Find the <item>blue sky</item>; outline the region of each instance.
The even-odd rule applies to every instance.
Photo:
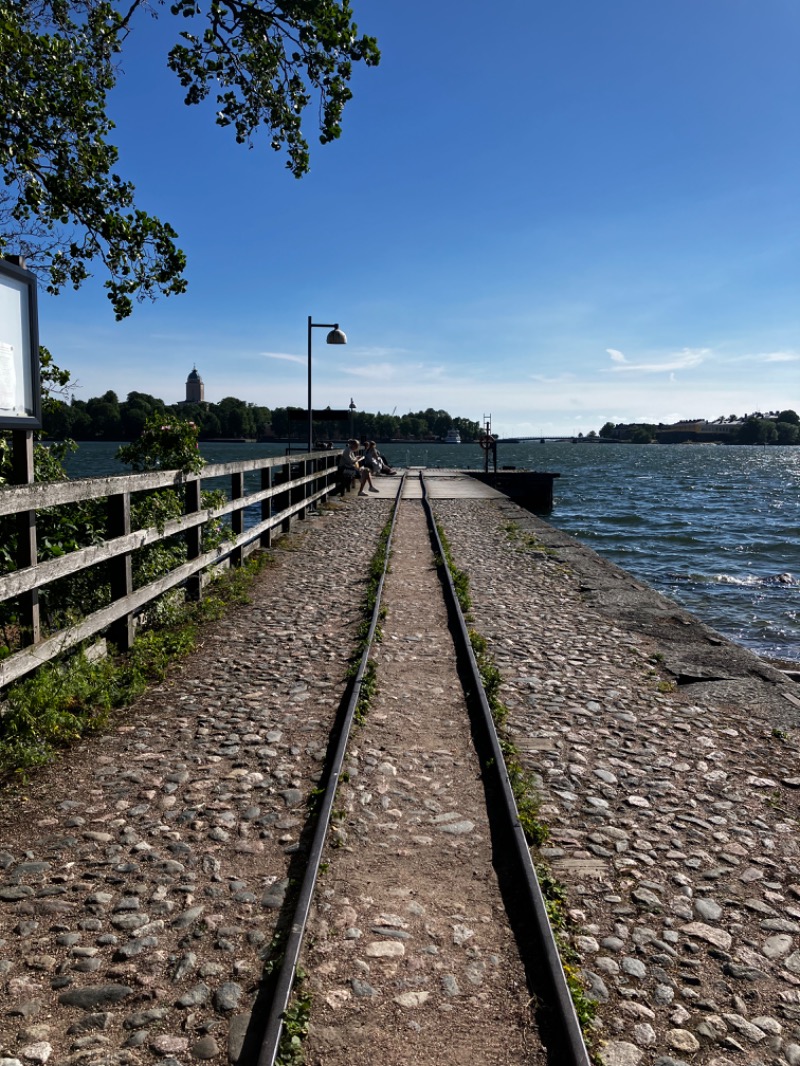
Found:
[[[196,363],[211,401],[231,395],[269,406],[306,403],[306,321],[338,322],[349,337],[347,347],[326,347],[324,330],[314,330],[314,405],[403,412],[431,406],[478,420],[489,413],[502,435],[586,432],[610,421],[670,421],[800,405],[800,62],[800,9],[795,0],[547,0],[504,0],[490,7],[475,0],[352,0],[360,30],[377,35],[384,56],[378,69],[357,71],[340,141],[321,147],[312,132],[311,174],[297,182],[263,136],[249,151],[213,123],[213,106],[187,109],[164,57],[178,24],[169,15],[137,25],[111,106],[123,173],[137,185],[139,205],[172,223],[189,258],[187,295],[138,305],[130,319],[116,324],[99,283],[40,302],[41,337],[79,382],[78,397],[141,389],[173,402],[183,397],[185,377]]]

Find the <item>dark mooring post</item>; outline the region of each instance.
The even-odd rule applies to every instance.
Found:
[[[12,430],[13,464],[13,482],[20,485],[33,484],[35,479],[34,470],[33,430]],[[36,566],[37,560],[36,511],[32,510],[17,514],[17,531],[18,535],[17,556],[17,566],[21,569]],[[21,640],[24,645],[38,644],[41,638],[39,601],[38,590],[34,589],[21,595],[19,599]]]

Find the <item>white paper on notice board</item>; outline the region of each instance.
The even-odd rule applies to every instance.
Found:
[[[31,346],[28,289],[26,283],[4,276],[0,278],[0,414],[25,417],[34,414],[33,384],[31,369]]]
[[[16,370],[14,362],[14,349],[13,345],[0,341],[0,411],[13,411],[15,407],[16,387]]]

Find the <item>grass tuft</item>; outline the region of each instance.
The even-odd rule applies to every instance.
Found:
[[[306,1060],[304,1043],[308,1033],[312,998],[311,993],[301,991],[301,987],[306,977],[305,972],[298,968],[296,972],[292,999],[283,1016],[284,1024],[277,1055],[275,1059],[276,1066],[303,1066]]]
[[[509,521],[501,527],[517,551],[526,551],[535,552],[553,558],[557,558],[558,554],[556,550],[548,546],[534,535],[523,531],[516,521]]]

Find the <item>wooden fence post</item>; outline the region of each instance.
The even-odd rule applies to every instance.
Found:
[[[269,467],[261,469],[261,491],[270,489],[273,484],[273,467]],[[262,521],[268,520],[272,515],[272,497],[262,500],[261,507],[261,517]],[[272,543],[272,532],[271,528],[261,534],[260,541],[260,547],[267,549],[271,547]]]
[[[241,499],[244,495],[244,472],[238,472],[231,475],[231,499]],[[244,508],[231,512],[231,527],[234,538],[244,532]],[[241,566],[243,557],[242,547],[238,547],[230,554],[230,566]]]
[[[300,489],[300,499],[306,501],[311,491],[310,483],[305,483]],[[304,459],[301,463],[301,476],[306,477],[310,471],[310,461]],[[305,504],[299,512],[298,516],[300,520],[305,519],[307,514],[307,507]]]
[[[201,484],[199,478],[193,478],[185,483],[185,514],[195,513],[201,509]],[[187,559],[192,560],[200,557],[202,545],[202,526],[198,525],[186,531]],[[189,578],[186,585],[186,596],[188,600],[199,601],[201,597],[201,577],[199,573]]]
[[[13,464],[13,482],[22,485],[33,484],[35,480],[34,469],[33,430],[12,430]],[[17,566],[21,569],[37,565],[37,553],[36,514],[35,510],[20,512],[17,516],[18,543],[17,548]],[[23,645],[39,644],[41,637],[40,612],[38,589],[34,589],[21,595],[18,600],[20,613],[20,637]]]
[[[287,509],[293,501],[291,489],[287,489],[284,493],[280,494],[279,501],[279,510],[283,510]],[[284,481],[289,482],[292,478],[292,464],[290,456],[285,464],[282,468]],[[289,534],[291,527],[291,517],[285,517],[281,523],[281,529],[284,534]]]
[[[332,464],[332,460],[330,456],[326,456],[322,461],[322,479],[324,491],[321,503],[327,503],[334,487],[331,475]]]
[[[108,497],[107,534],[109,539],[128,535],[131,531],[131,518],[130,493],[126,491]],[[129,551],[109,562],[112,601],[126,598],[133,592],[132,567],[132,557]],[[134,638],[134,616],[130,612],[112,624],[109,630],[109,638],[121,651],[128,651],[132,647]]]

